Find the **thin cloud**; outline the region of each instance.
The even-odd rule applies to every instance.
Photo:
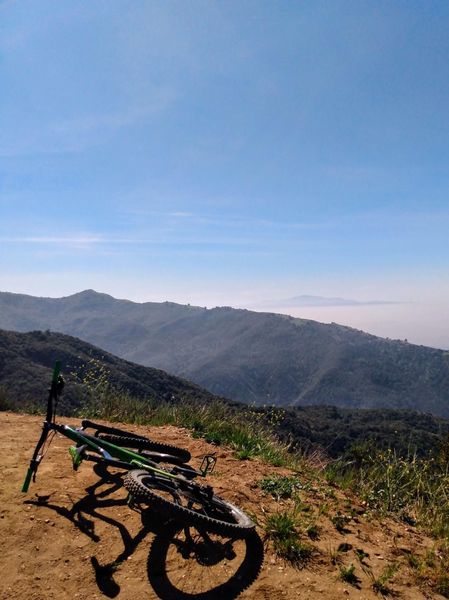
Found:
[[[269,301],[265,301],[257,306],[261,307],[266,306],[268,307],[289,308],[313,307],[316,308],[324,308],[370,306],[382,305],[403,304],[406,302],[402,301],[380,300],[359,300],[337,297],[328,297],[309,295],[301,295],[285,299]]]
[[[312,230],[323,229],[337,226],[343,220],[350,222],[350,217],[337,220],[305,221],[283,221],[271,219],[263,219],[250,216],[245,216],[232,214],[218,214],[196,213],[192,211],[178,210],[174,210],[169,212],[141,207],[124,207],[117,210],[120,215],[135,217],[154,217],[170,219],[183,219],[183,227],[187,224],[192,227],[195,226],[208,226],[212,227],[217,226],[221,228],[238,229],[277,230]],[[143,197],[149,195],[142,192]],[[152,191],[150,197],[155,195]]]
[[[14,130],[14,137],[0,139],[0,157],[5,158],[33,155],[49,155],[81,152],[87,148],[99,145],[110,135],[121,129],[143,123],[154,116],[164,112],[169,109],[176,100],[176,94],[172,88],[164,87],[153,91],[151,95],[151,102],[147,102],[143,105],[107,114],[94,113],[75,116],[71,118],[56,120],[46,123],[32,131],[27,131]]]
[[[67,119],[56,121],[52,124],[52,129],[55,133],[66,135],[74,132],[83,133],[87,133],[93,130],[113,130],[142,122],[153,115],[164,111],[177,99],[173,89],[165,87],[153,90],[151,96],[151,101],[141,106],[133,107],[127,110],[106,114],[93,114],[83,115]]]
[[[19,243],[42,244],[69,244],[74,243],[79,244],[86,243],[101,243],[106,241],[102,238],[90,236],[74,237],[64,237],[42,236],[19,236],[17,237],[4,237],[0,238],[1,243]]]
[[[171,217],[182,218],[190,218],[195,216],[194,214],[190,212],[178,211],[176,212],[167,213],[169,214],[167,215]]]
[[[228,238],[224,237],[220,238],[205,237],[201,239],[194,237],[179,238],[176,234],[172,239],[159,239],[155,237],[119,237],[95,235],[39,236],[28,236],[0,237],[0,243],[9,244],[64,245],[64,246],[77,245],[128,245],[143,246],[148,245],[169,246],[246,246],[258,244],[258,240],[250,238]]]

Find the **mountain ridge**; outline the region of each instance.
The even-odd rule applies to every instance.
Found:
[[[413,409],[449,417],[449,353],[442,350],[413,345],[403,341],[388,340],[338,324],[329,324],[272,313],[222,307],[209,309],[166,302],[137,303],[88,290],[59,299],[45,299],[9,293],[0,293],[0,328],[21,331],[50,329],[80,338],[127,360],[167,371],[204,387],[214,394],[249,403],[286,405],[303,405],[330,404],[344,407]]]

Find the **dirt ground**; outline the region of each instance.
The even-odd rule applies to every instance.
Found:
[[[114,598],[134,600],[160,598],[171,600],[200,600],[238,597],[258,600],[358,598],[363,599],[379,598],[372,589],[372,578],[380,575],[387,565],[395,562],[400,566],[389,585],[393,596],[408,599],[443,598],[415,585],[406,558],[408,553],[422,554],[433,545],[431,540],[411,527],[388,520],[377,522],[356,500],[319,482],[310,482],[301,493],[305,514],[315,515],[320,536],[311,543],[314,548],[312,559],[302,568],[294,568],[274,555],[271,545],[256,537],[247,542],[216,539],[216,556],[182,553],[182,534],[155,513],[132,510],[126,503],[127,494],[121,483],[121,473],[114,473],[106,480],[99,477],[91,463],[83,463],[77,472],[72,470],[68,449],[70,440],[56,435],[40,467],[36,483],[32,483],[27,495],[20,491],[32,451],[40,433],[42,418],[0,412],[0,444],[1,454],[0,477],[0,599],[87,599]],[[209,481],[219,495],[241,507],[258,520],[260,539],[264,535],[262,525],[268,514],[288,507],[288,501],[280,502],[262,493],[256,482],[269,475],[288,472],[256,461],[237,461],[230,452],[192,438],[188,431],[171,427],[126,427],[158,440],[188,448],[192,455],[192,464],[197,467],[203,454],[218,451],[218,464]],[[353,563],[358,579],[353,586],[339,579],[340,566]],[[339,511],[352,515],[342,533],[337,531],[330,518]],[[339,553],[339,563],[334,565],[335,551],[344,542],[347,550]],[[363,566],[355,553],[360,548],[366,555]],[[78,423],[71,419],[63,419],[68,423]]]

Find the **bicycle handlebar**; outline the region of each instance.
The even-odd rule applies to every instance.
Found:
[[[61,368],[61,362],[60,360],[56,360],[55,363],[52,376],[52,384],[56,384],[58,382],[58,378],[60,374]]]

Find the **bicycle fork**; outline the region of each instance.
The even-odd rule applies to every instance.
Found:
[[[32,477],[34,482],[36,478],[36,473],[42,458],[42,455],[39,453],[47,438],[50,427],[49,423],[46,421],[44,421],[43,428],[40,438],[36,446],[28,469],[25,478],[21,491],[25,494],[28,490]]]

